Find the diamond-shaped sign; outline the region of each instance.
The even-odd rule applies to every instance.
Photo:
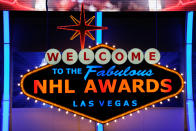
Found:
[[[81,64],[79,61],[72,65],[67,65],[62,62],[56,65],[47,65],[34,70],[24,75],[21,81],[21,88],[24,94],[29,97],[60,108],[74,113],[88,118],[96,121],[100,123],[106,123],[113,120],[138,110],[152,105],[177,95],[182,91],[184,82],[182,76],[176,71],[157,64],[149,64],[144,61],[139,64],[132,64],[128,61],[121,65],[116,65],[111,61],[105,65],[99,65],[95,60],[91,65],[87,65]],[[102,44],[91,48],[95,53],[99,48],[106,48],[112,52],[112,51],[116,49],[106,45]],[[109,75],[112,71],[115,72],[124,72],[124,75],[121,76]],[[87,79],[84,79],[85,74],[87,73],[89,69],[96,70],[88,75]],[[142,72],[146,72],[151,70],[153,75],[143,75]],[[57,69],[61,69],[61,73],[53,73]],[[97,72],[102,73],[102,75],[98,75]],[[105,71],[105,77],[103,74]],[[79,73],[72,73],[77,72]]]

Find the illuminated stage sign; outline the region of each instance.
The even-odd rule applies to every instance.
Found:
[[[91,119],[101,123],[106,123],[128,114],[175,96],[181,92],[183,87],[184,82],[182,76],[177,72],[160,65],[156,64],[160,58],[159,52],[155,49],[151,48],[144,53],[139,49],[133,49],[127,53],[127,52],[122,49],[116,49],[106,45],[102,44],[89,49],[82,50],[78,53],[72,49],[66,49],[62,54],[54,49],[47,51],[45,59],[47,60],[49,64],[34,70],[24,75],[21,81],[21,88],[24,94],[29,97],[57,107]]]

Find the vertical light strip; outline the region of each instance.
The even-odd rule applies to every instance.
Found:
[[[102,26],[102,12],[96,12],[96,26]],[[102,42],[102,30],[96,30],[96,42],[97,44],[101,44]]]
[[[186,43],[186,68],[187,76],[186,74],[187,88],[187,99],[192,100],[193,99],[193,95],[192,82],[192,43]]]
[[[3,116],[2,123],[2,131],[9,131],[9,112],[10,102],[8,101],[3,101],[2,104],[2,111],[3,109],[2,114],[2,118]]]
[[[97,124],[97,128],[96,131],[104,131],[103,124],[99,124],[101,123]]]
[[[191,43],[192,45],[192,39],[193,25],[193,11],[189,11],[191,12],[187,12],[187,24],[186,22],[187,26],[187,33],[186,31],[187,34],[186,39],[186,43]]]
[[[193,11],[189,11],[191,12],[187,12],[186,23],[187,24],[186,27],[186,71],[187,75],[186,73],[187,89],[186,88],[187,92],[187,98],[186,102],[187,108],[188,127],[188,130],[191,131],[195,131],[195,122],[194,105],[193,95],[192,78],[192,41],[193,25]]]
[[[3,23],[4,39],[4,86],[3,93],[2,108],[3,112],[2,110],[2,118],[3,116],[2,123],[2,131],[9,131],[9,114],[10,98],[10,45],[9,22],[9,11],[3,11]]]
[[[96,12],[96,26],[102,26],[102,12]],[[96,30],[96,42],[97,44],[101,44],[102,42],[102,30]],[[102,124],[98,123],[100,124],[96,124],[96,131],[103,131],[103,124]]]

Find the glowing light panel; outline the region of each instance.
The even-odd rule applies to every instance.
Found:
[[[195,123],[194,106],[193,96],[192,81],[192,41],[193,25],[193,11],[189,12],[187,12],[187,18],[186,18],[187,20],[186,25],[187,23],[186,30],[187,28],[186,33],[186,70],[187,76],[186,74],[187,86],[187,102],[186,100],[187,110],[188,126],[188,130],[191,131],[195,131]]]
[[[96,12],[96,26],[102,26],[102,12]],[[96,30],[96,42],[97,44],[101,44],[102,42],[102,30]]]
[[[4,86],[3,93],[2,110],[3,110],[2,113],[3,113],[2,116],[3,116],[2,123],[2,131],[8,131],[9,129],[9,112],[10,96],[10,46],[9,42],[10,44],[9,27],[9,11],[3,11],[3,23],[4,39]]]

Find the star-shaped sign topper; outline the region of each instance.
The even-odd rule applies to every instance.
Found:
[[[102,30],[108,29],[106,28],[108,27],[104,27],[98,26],[90,25],[93,20],[96,17],[94,16],[92,17],[86,21],[85,16],[84,4],[82,4],[80,16],[80,21],[76,19],[76,18],[71,15],[70,17],[73,21],[75,24],[75,25],[59,26],[57,26],[57,29],[68,30],[75,31],[75,32],[71,38],[69,39],[72,40],[78,36],[79,35],[80,35],[80,39],[81,49],[84,49],[85,43],[85,37],[86,35],[92,39],[92,40],[96,40],[95,39],[89,31]]]

